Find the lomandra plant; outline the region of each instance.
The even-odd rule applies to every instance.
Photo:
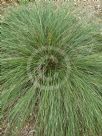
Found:
[[[44,4],[40,3],[40,4],[37,3],[32,6],[22,6],[15,9],[5,17],[3,22],[1,26],[1,60],[2,68],[1,72],[2,90],[1,94],[2,112],[3,115],[2,120],[7,122],[9,124],[9,128],[10,136],[20,135],[20,131],[31,119],[34,126],[34,136],[101,136],[102,132],[102,63],[102,39],[97,26],[89,22],[83,21],[76,15],[73,11],[72,7],[65,3],[59,6],[50,2],[46,3]]]

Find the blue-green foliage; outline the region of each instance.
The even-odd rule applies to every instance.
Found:
[[[13,132],[17,133],[14,135],[18,135],[18,130],[22,128],[25,123],[30,120],[31,115],[34,119],[33,121],[35,125],[34,129],[36,136],[101,136],[102,128],[102,39],[102,35],[98,31],[96,26],[90,23],[82,22],[77,17],[70,6],[63,4],[63,6],[57,6],[53,3],[44,3],[44,5],[40,3],[32,6],[26,6],[20,7],[14,10],[7,16],[5,18],[2,24],[1,31],[1,39],[2,37],[1,46],[1,60],[2,68],[1,72],[2,90],[1,95],[2,109],[2,113],[9,122],[10,123],[11,135],[14,136]]]

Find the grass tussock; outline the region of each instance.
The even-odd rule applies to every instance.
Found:
[[[77,17],[73,11],[72,7],[67,5],[66,3],[59,6],[57,6],[53,3],[49,2],[51,3],[37,4],[30,6],[23,6],[19,7],[11,12],[8,16],[6,16],[1,26],[1,65],[2,63],[1,78],[2,83],[1,102],[2,113],[1,120],[7,120],[9,126],[10,136],[14,136],[19,135],[20,129],[28,122],[31,117],[33,118],[34,130],[34,136],[101,136],[102,132],[102,35],[98,32],[98,27],[91,23],[87,23],[86,21],[82,21]]]

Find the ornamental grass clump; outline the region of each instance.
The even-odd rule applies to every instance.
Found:
[[[34,136],[101,136],[102,132],[102,38],[101,40],[102,35],[99,32],[97,26],[89,22],[83,21],[76,15],[71,6],[68,6],[66,3],[58,6],[53,3],[49,2],[44,4],[35,4],[32,6],[21,6],[14,10],[5,17],[2,23],[1,28],[1,60],[2,68],[1,73],[2,89],[1,96],[2,120],[7,121],[9,128],[10,136],[20,136],[20,130],[31,120],[34,126],[33,128]]]

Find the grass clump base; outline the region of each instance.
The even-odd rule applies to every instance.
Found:
[[[9,130],[11,136],[19,135],[20,129],[33,117],[34,131],[34,136],[101,136],[102,132],[102,63],[102,41],[101,39],[102,35],[98,33],[98,27],[90,23],[83,21],[83,22],[76,16],[71,7],[66,4],[62,4],[61,6],[57,6],[53,3],[49,2],[49,3],[40,4],[36,4],[32,6],[22,6],[12,11],[4,20],[2,24],[1,33],[2,40],[1,43],[1,49],[2,51],[1,56],[2,69],[1,73],[2,87],[1,97],[2,109],[2,120],[7,120],[10,126]]]

